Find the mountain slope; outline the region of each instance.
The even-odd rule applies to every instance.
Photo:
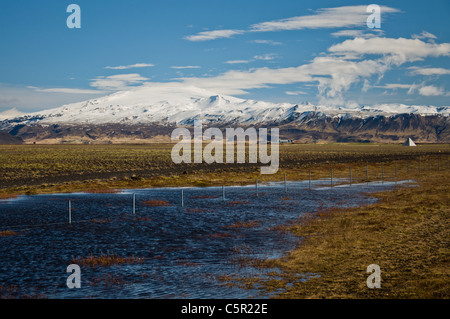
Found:
[[[11,109],[0,113],[0,121],[21,117],[26,115],[26,113],[21,112],[16,109],[17,108],[13,108]]]
[[[159,135],[170,136],[167,129],[176,125],[191,126],[195,120],[203,120],[204,124],[223,128],[227,126],[277,126],[283,131],[290,132],[291,138],[307,141],[337,141],[341,140],[362,141],[394,141],[408,137],[415,137],[418,141],[435,142],[448,141],[449,136],[448,129],[449,107],[413,106],[390,104],[350,108],[303,104],[275,103],[243,99],[221,95],[196,87],[173,84],[158,85],[138,87],[128,91],[119,92],[100,98],[62,106],[57,108],[19,116],[14,115],[0,122],[0,129],[8,131],[29,141],[33,140],[55,139],[55,143],[68,136],[73,140],[93,141],[106,141],[137,138],[145,140]]]
[[[0,144],[22,144],[23,142],[22,138],[14,136],[13,136],[10,134],[9,133],[0,131]]]

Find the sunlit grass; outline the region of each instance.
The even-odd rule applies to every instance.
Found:
[[[17,196],[17,195],[5,193],[0,193],[0,200],[16,198]]]
[[[394,160],[404,164],[401,169],[406,171],[406,161],[409,160],[412,172],[418,171],[420,157],[422,171],[428,170],[428,159],[433,170],[437,169],[439,157],[441,169],[447,166],[450,149],[449,144],[420,145],[416,147],[403,147],[399,145],[367,144],[335,144],[304,144],[280,145],[280,166],[277,174],[267,175],[260,175],[261,163],[253,164],[174,164],[171,159],[172,144],[128,145],[0,145],[0,199],[19,194],[39,194],[69,192],[114,192],[118,189],[178,186],[194,186],[199,187],[208,186],[253,184],[257,177],[259,182],[282,181],[286,173],[288,180],[306,180],[310,169],[312,179],[329,178],[331,167],[336,178],[347,177],[351,165],[354,181],[364,181],[366,165],[369,169],[369,180],[381,180],[381,163],[385,163],[385,178],[392,178]]]
[[[100,256],[95,256],[91,255],[87,257],[80,257],[73,260],[72,263],[84,266],[96,267],[100,267],[116,265],[127,264],[133,264],[145,262],[143,258],[135,257],[122,257],[114,255],[102,255]]]
[[[282,259],[266,261],[259,266],[271,268],[275,267],[282,270],[282,275],[277,274],[278,280],[251,278],[248,288],[263,287],[263,291],[270,292],[282,288],[276,297],[285,298],[450,298],[450,249],[448,244],[450,224],[449,185],[450,170],[442,170],[413,175],[415,180],[419,183],[419,187],[399,187],[392,191],[386,191],[373,195],[379,199],[378,203],[364,207],[345,209],[318,210],[303,216],[293,225],[286,226],[288,230],[303,238],[302,244]],[[369,264],[377,264],[381,266],[382,289],[369,289],[366,285],[367,274],[366,269]],[[308,273],[317,275],[301,283],[294,280],[297,276]]]
[[[0,231],[0,237],[8,237],[17,235],[18,233],[13,231],[7,230],[5,231]]]
[[[146,206],[158,207],[167,206],[171,206],[171,203],[167,201],[163,200],[160,200],[155,199],[151,200],[143,201],[142,204]]]
[[[227,226],[224,228],[231,229],[248,228],[258,227],[260,225],[260,221],[244,221],[240,222],[237,222],[233,224]]]
[[[224,164],[220,165],[192,164],[175,165],[170,158],[171,145],[102,145],[0,146],[0,199],[10,198],[18,194],[31,194],[86,191],[93,192],[114,192],[118,189],[178,186],[209,186],[254,184],[257,177],[260,183],[275,181],[282,182],[286,173],[288,181],[308,181],[310,172],[312,180],[323,179],[323,186],[330,185],[332,168],[334,184],[339,177],[349,180],[351,171],[352,184],[375,181],[393,181],[411,179],[419,183],[420,187],[401,187],[396,190],[377,194],[380,203],[361,208],[330,210],[319,209],[300,218],[296,224],[284,228],[304,238],[301,246],[282,259],[263,262],[246,261],[254,265],[279,268],[284,272],[269,280],[250,278],[245,282],[248,287],[262,286],[267,291],[285,290],[278,296],[284,298],[450,298],[449,264],[450,254],[448,246],[449,230],[449,179],[448,158],[450,151],[449,144],[423,145],[413,148],[394,145],[368,144],[280,145],[280,168],[277,174],[261,175],[259,169],[262,164]],[[94,267],[143,262],[142,258],[104,255],[76,258],[73,263]],[[382,272],[382,290],[369,290],[366,286],[366,267],[373,263],[379,264]],[[234,231],[206,235],[210,238],[233,239]],[[143,203],[150,206],[167,206],[171,203],[161,200],[151,200]],[[231,224],[228,229],[243,227],[257,227],[256,223]],[[208,213],[204,208],[187,208],[185,213]],[[298,281],[306,272],[317,275],[305,281]],[[281,201],[288,204],[290,197],[286,195]],[[246,203],[230,201],[231,205],[242,205]],[[219,197],[206,194],[205,199]]]
[[[38,288],[34,288],[34,292],[24,292],[22,288],[18,286],[14,285],[1,285],[0,283],[0,299],[47,299],[47,296],[45,294],[38,292]]]
[[[91,286],[102,286],[106,288],[110,288],[118,286],[122,286],[126,284],[125,280],[121,277],[109,274],[106,274],[100,277],[95,277],[90,281]]]

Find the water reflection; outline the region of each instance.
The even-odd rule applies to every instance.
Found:
[[[348,207],[371,204],[376,200],[366,193],[391,188],[395,183],[385,183],[356,184],[330,188],[325,181],[313,181],[313,189],[309,190],[309,182],[287,182],[288,193],[281,182],[260,185],[257,197],[254,185],[225,188],[226,200],[222,201],[222,187],[194,188],[183,188],[185,206],[181,208],[181,188],[167,188],[127,190],[117,194],[64,194],[25,196],[0,202],[0,230],[10,229],[19,233],[14,236],[0,238],[0,286],[16,286],[22,293],[31,295],[41,293],[50,298],[242,298],[257,297],[257,291],[225,286],[219,277],[225,275],[253,276],[260,275],[263,271],[241,264],[242,257],[259,258],[278,258],[298,244],[300,239],[288,233],[281,233],[273,227],[293,222],[305,213],[333,207]],[[82,288],[69,290],[66,285],[66,268],[76,257],[98,256],[102,254],[112,254],[125,257],[130,256],[145,258],[142,263],[92,268],[81,267]],[[71,200],[72,225],[68,225],[68,200]],[[136,195],[136,213],[133,217],[132,193]]]

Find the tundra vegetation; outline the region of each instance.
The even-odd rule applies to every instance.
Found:
[[[446,167],[450,148],[448,144],[440,144],[420,145],[416,147],[404,147],[392,144],[280,144],[280,168],[276,174],[260,174],[260,163],[248,163],[248,147],[245,163],[218,163],[206,164],[186,163],[176,164],[172,162],[171,155],[173,144],[152,144],[150,145],[0,145],[0,199],[23,194],[53,193],[82,191],[89,192],[112,192],[124,188],[139,188],[150,187],[240,185],[254,183],[256,177],[260,181],[282,181],[286,173],[288,180],[307,180],[310,168],[313,179],[329,177],[331,167],[335,177],[348,177],[349,166],[352,166],[352,176],[356,181],[366,178],[366,165],[369,165],[369,179],[374,180],[381,178],[381,163],[384,163],[385,177],[391,177],[395,161],[402,161],[404,170],[409,159],[411,172],[417,171],[421,157],[421,170],[428,170],[428,159],[432,160],[433,169],[437,164],[439,155],[442,168]]]
[[[146,145],[18,145],[0,146],[0,200],[24,194],[84,191],[93,192],[114,192],[119,189],[170,186],[205,186],[254,184],[256,177],[259,182],[283,181],[285,173],[288,180],[308,180],[310,170],[312,179],[329,178],[333,168],[333,178],[348,178],[351,169],[353,183],[384,180],[413,180],[415,187],[397,187],[393,190],[372,194],[379,200],[374,204],[359,208],[319,210],[301,217],[293,224],[279,226],[278,230],[291,232],[301,237],[301,244],[282,258],[262,261],[244,260],[240,262],[268,269],[279,269],[263,277],[226,277],[220,278],[228,284],[258,289],[262,292],[281,298],[450,298],[449,263],[450,259],[449,238],[449,215],[450,171],[448,167],[449,144],[419,145],[415,147],[403,147],[399,145],[365,144],[280,144],[280,169],[276,175],[260,175],[260,164],[174,164],[171,160],[172,143]],[[89,256],[77,260],[93,267],[124,263],[142,262],[139,257]],[[368,289],[366,267],[371,264],[378,264],[381,268],[381,289]],[[227,229],[256,226],[259,221],[248,221],[248,223],[229,225]],[[148,202],[147,205],[171,205],[164,202]],[[230,205],[245,205],[245,202],[234,202],[230,198]],[[230,233],[224,232],[214,236],[228,237]],[[13,236],[17,234],[4,232],[2,236]],[[289,193],[281,201],[289,201]]]
[[[250,289],[259,288],[262,294],[273,294],[277,298],[357,298],[446,299],[450,298],[450,253],[449,242],[450,234],[449,169],[427,172],[417,173],[412,176],[419,186],[413,187],[399,187],[394,190],[371,194],[378,199],[377,203],[365,207],[319,211],[301,217],[294,223],[279,228],[293,233],[302,238],[301,244],[295,249],[279,259],[260,261],[251,259],[242,262],[266,269],[279,269],[263,277],[222,277],[226,283]],[[381,267],[381,289],[369,289],[365,283],[369,275],[365,270],[373,263]]]

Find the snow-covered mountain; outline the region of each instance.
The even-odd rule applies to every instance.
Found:
[[[126,91],[118,92],[104,97],[66,105],[56,108],[29,114],[23,114],[14,109],[0,114],[0,120],[11,120],[16,119],[14,124],[113,124],[174,123],[181,125],[190,124],[196,119],[202,119],[206,122],[215,123],[238,123],[244,125],[270,123],[282,123],[293,120],[300,121],[312,112],[318,116],[367,118],[380,115],[387,116],[398,114],[450,115],[450,107],[418,106],[410,106],[399,104],[385,104],[372,107],[357,107],[353,108],[335,107],[308,104],[275,103],[243,99],[222,95],[192,86],[172,85],[165,84],[139,87]]]
[[[8,119],[12,119],[24,116],[27,114],[22,112],[21,112],[16,109],[17,108],[13,108],[11,109],[0,113],[0,121],[6,120]]]
[[[195,87],[171,84],[150,85],[116,93],[103,97],[34,113],[26,114],[17,113],[17,109],[0,114],[0,129],[28,143],[37,142],[60,143],[113,143],[163,141],[170,141],[171,132],[175,125],[191,126],[195,120],[202,119],[204,124],[221,128],[233,126],[275,126],[280,128],[280,136],[303,142],[366,141],[389,142],[401,141],[410,137],[419,142],[450,142],[450,107],[412,106],[400,104],[385,104],[373,106],[341,107],[306,104],[275,103],[243,99],[219,94]]]

